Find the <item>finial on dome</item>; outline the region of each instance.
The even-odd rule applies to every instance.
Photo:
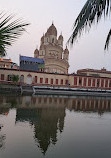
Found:
[[[67,47],[67,43],[66,46],[66,47],[64,51],[65,53],[69,53],[69,51]]]
[[[52,25],[54,25],[54,21],[52,19]]]

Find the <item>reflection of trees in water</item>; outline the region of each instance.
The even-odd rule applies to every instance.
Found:
[[[7,115],[9,112],[9,108],[7,104],[5,104],[7,103],[3,104],[3,97],[0,97],[0,115]],[[2,133],[2,130],[3,126],[4,125],[0,124],[0,149],[4,148],[5,141],[6,137],[6,135]]]
[[[0,99],[0,108],[2,106],[11,108],[15,108],[17,105],[22,104],[22,97],[20,96],[1,96]]]
[[[9,108],[7,107],[0,107],[0,114],[3,115],[7,115],[9,112]]]
[[[0,148],[3,148],[5,143],[6,135],[4,134],[2,134],[2,130],[3,126],[4,125],[0,124]],[[9,111],[9,108],[4,107],[0,107],[0,115],[7,115]]]
[[[6,136],[5,135],[1,135],[0,133],[0,148],[4,148],[4,142],[5,144],[4,140],[6,139]]]
[[[1,133],[1,128],[2,130],[3,125],[0,124],[0,148],[1,150],[4,146],[4,143],[6,142],[4,142],[6,138],[6,136]]]

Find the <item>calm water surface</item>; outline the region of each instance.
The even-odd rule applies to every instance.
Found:
[[[11,96],[0,96],[0,158],[111,158],[111,98],[83,97],[73,97],[51,96],[17,96],[19,97]]]

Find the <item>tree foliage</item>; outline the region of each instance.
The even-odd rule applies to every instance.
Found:
[[[14,82],[18,82],[19,80],[19,75],[12,75],[12,81]]]
[[[76,39],[81,36],[84,30],[89,30],[94,22],[98,23],[101,19],[103,14],[105,18],[106,17],[111,13],[111,0],[87,0],[87,1],[83,7],[81,11],[75,21],[73,27],[73,32],[70,38],[69,37],[69,41],[73,44]],[[108,34],[106,40],[104,49],[108,49],[109,43],[111,36],[111,28]]]
[[[22,35],[23,32],[26,31],[25,27],[29,25],[29,23],[26,23],[22,21],[22,19],[13,20],[14,16],[15,15],[8,15],[8,16],[4,13],[2,13],[4,12],[0,13],[0,56],[4,56],[6,55],[6,51],[7,47],[12,45],[19,36]]]

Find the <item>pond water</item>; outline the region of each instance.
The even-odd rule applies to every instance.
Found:
[[[0,158],[84,158],[111,158],[111,98],[91,97],[79,97],[47,96],[10,96],[0,96]]]

